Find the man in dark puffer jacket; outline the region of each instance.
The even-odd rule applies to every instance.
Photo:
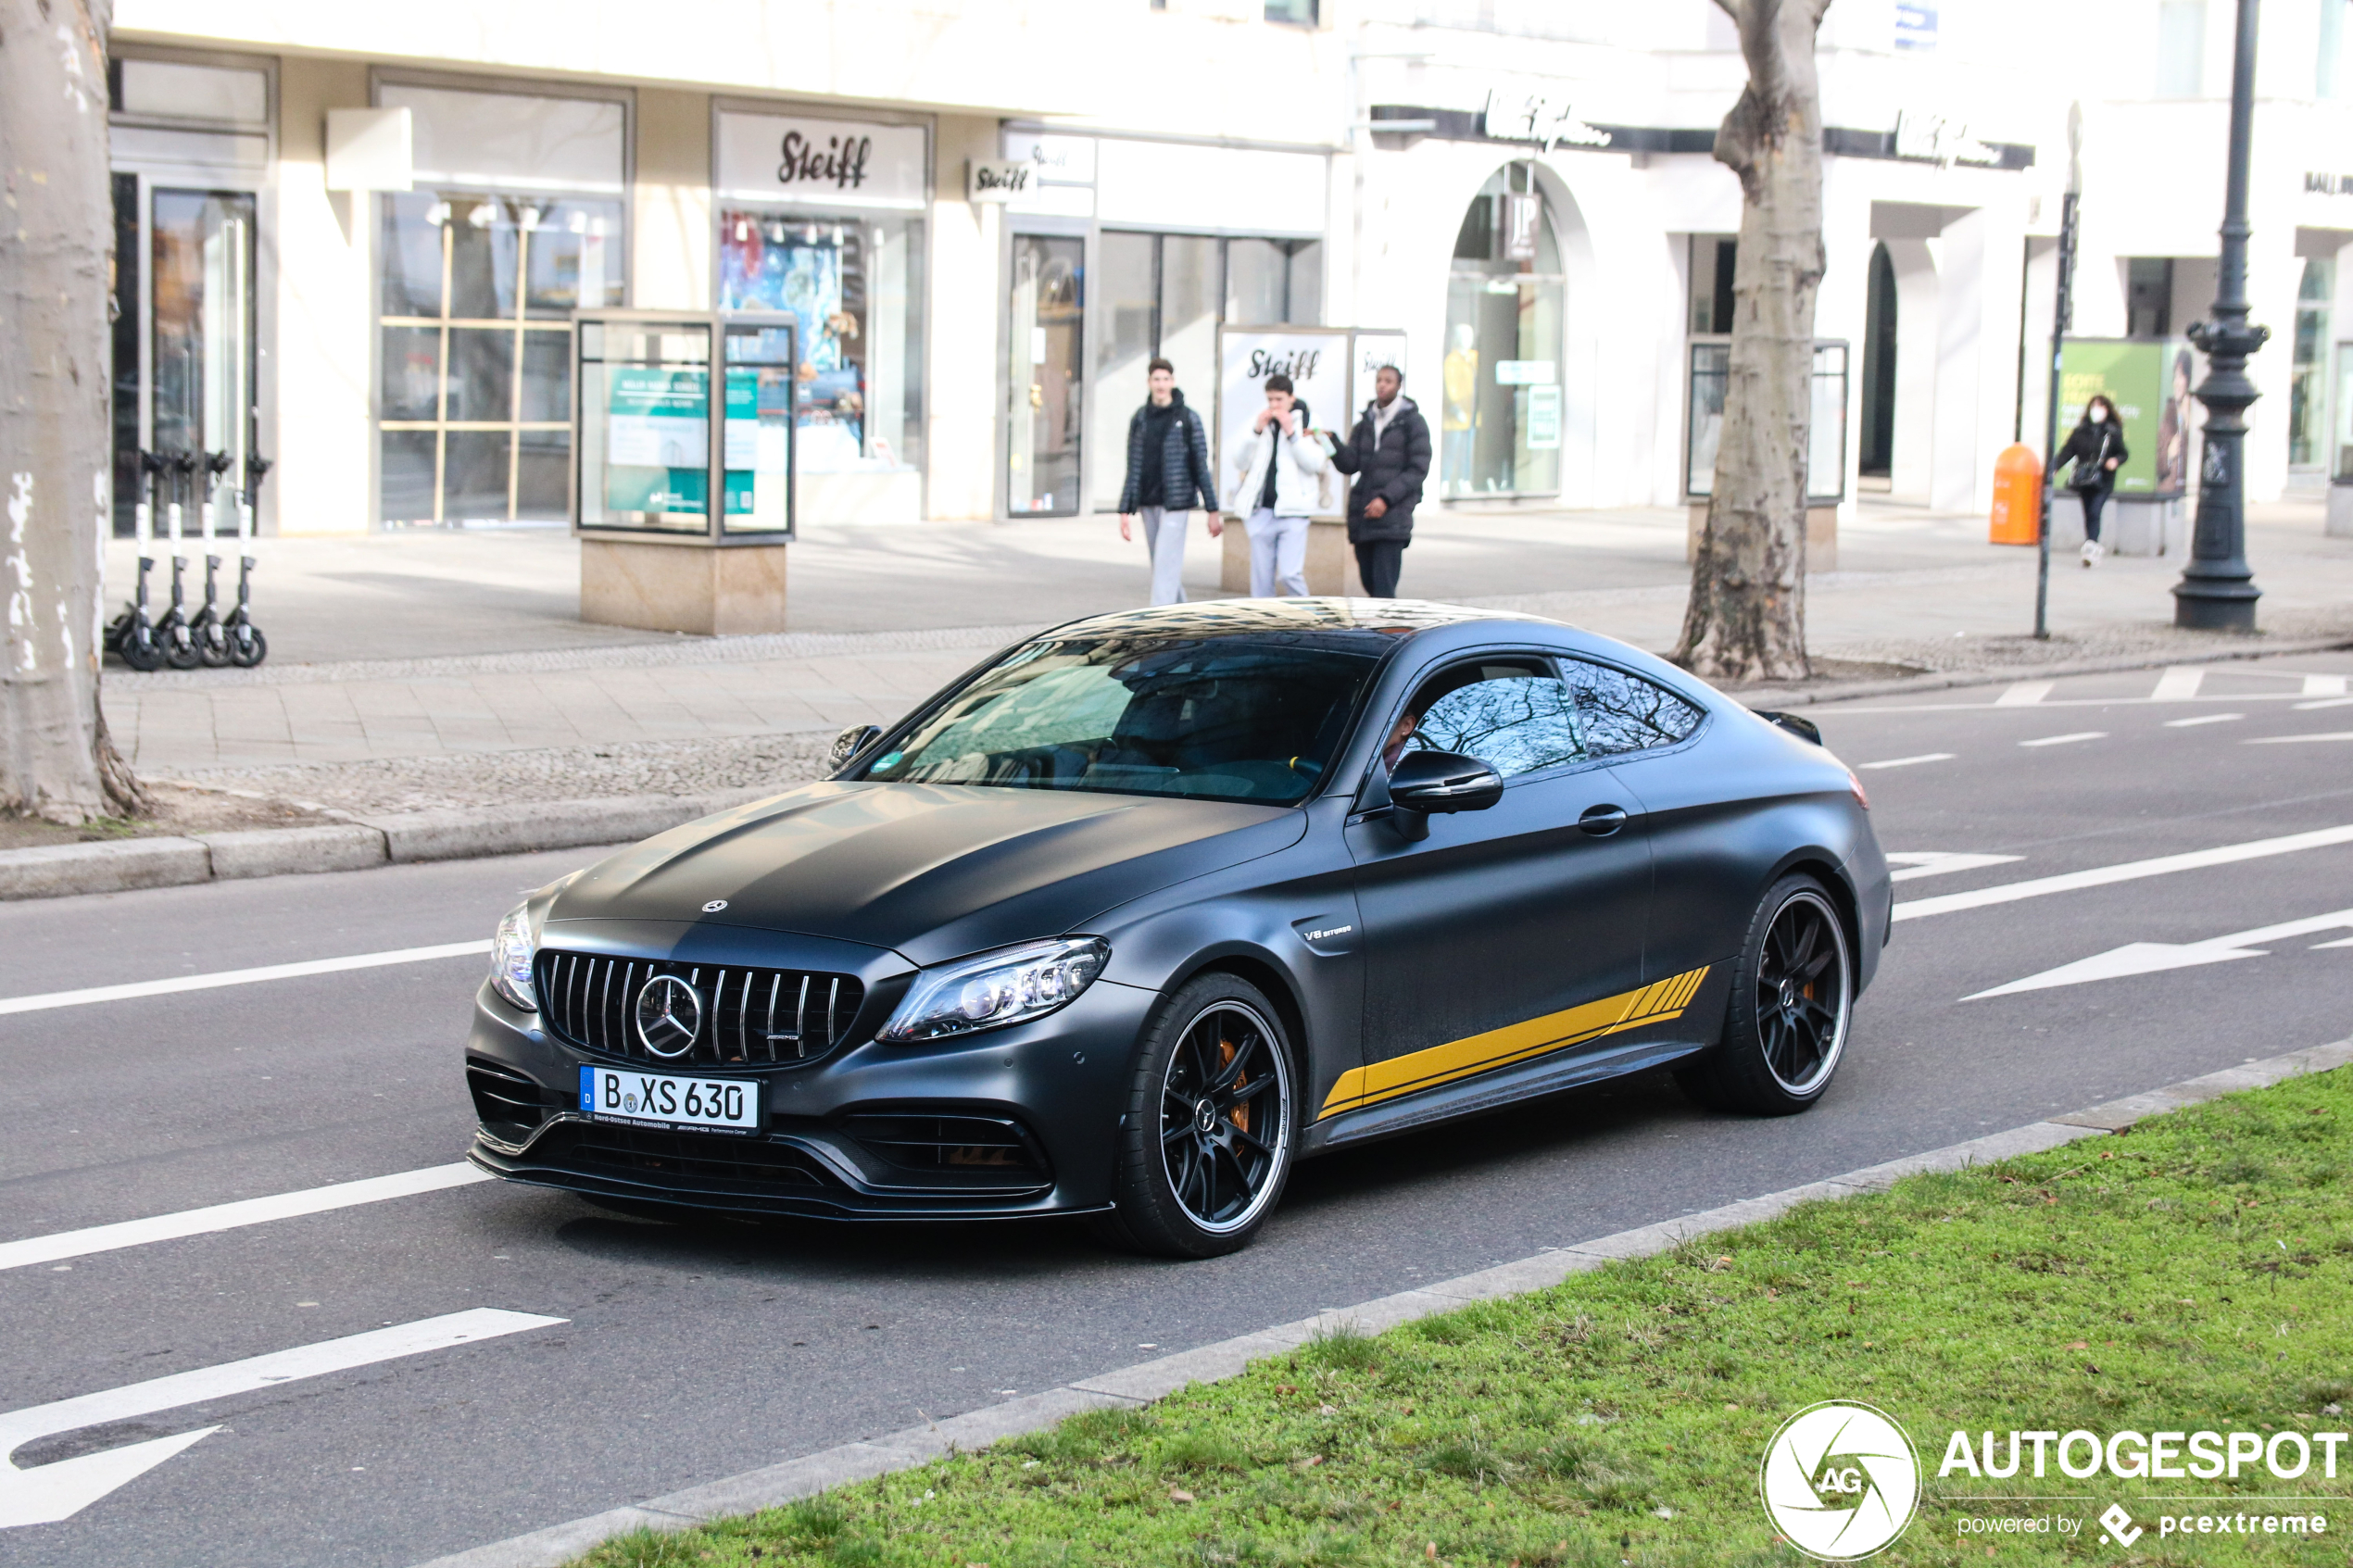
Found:
[[[1410,543],[1414,511],[1431,464],[1431,445],[1428,424],[1412,400],[1402,396],[1402,370],[1383,366],[1376,374],[1376,400],[1368,404],[1347,441],[1333,453],[1334,467],[1357,475],[1348,504],[1347,526],[1365,591],[1372,597],[1395,597],[1403,550]]]
[[[1131,419],[1126,477],[1119,504],[1121,538],[1132,541],[1132,523],[1140,512],[1152,569],[1151,605],[1185,603],[1182,573],[1186,524],[1196,499],[1208,515],[1208,531],[1214,539],[1223,533],[1201,418],[1186,405],[1168,359],[1154,358],[1148,368],[1149,399]]]

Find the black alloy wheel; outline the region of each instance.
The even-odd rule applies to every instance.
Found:
[[[1235,976],[1214,972],[1190,982],[1167,998],[1143,1030],[1119,1144],[1114,1211],[1101,1227],[1114,1244],[1160,1256],[1198,1259],[1231,1252],[1249,1243],[1279,1197],[1291,1163],[1296,1110],[1291,1057],[1274,1009],[1259,990]]]
[[[1736,969],[1721,1043],[1676,1074],[1688,1094],[1711,1108],[1757,1114],[1789,1114],[1807,1109],[1820,1098],[1842,1059],[1851,1022],[1854,970],[1846,930],[1838,907],[1818,880],[1795,873],[1779,880],[1761,901]]]

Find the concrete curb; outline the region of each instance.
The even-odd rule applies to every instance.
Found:
[[[687,797],[652,796],[620,797],[378,815],[318,826],[197,834],[191,836],[114,840],[0,851],[0,901],[98,894],[256,877],[359,870],[385,865],[629,843],[773,793],[765,787]]]
[[[1087,1409],[1145,1404],[1197,1382],[1215,1382],[1238,1374],[1252,1361],[1289,1351],[1340,1324],[1375,1332],[1473,1303],[1529,1293],[1617,1261],[1654,1256],[1698,1237],[1772,1219],[1805,1202],[1839,1199],[1884,1189],[1906,1175],[1957,1170],[2123,1131],[2142,1118],[2353,1062],[2353,1038],[2247,1063],[2143,1094],[1785,1190],[1595,1239],[1074,1382],[1066,1386],[868,1440],[854,1442],[437,1559],[420,1568],[559,1568],[611,1537],[641,1528],[673,1532],[793,1501],[835,1486],[912,1467],[957,1449],[969,1450],[1046,1427]]]
[[[2187,665],[2238,661],[2353,648],[2353,636],[2332,634],[2283,641],[2271,645],[2196,651],[2119,655],[2005,668],[1930,672],[1894,679],[1824,683],[1818,686],[1757,686],[1729,689],[1726,694],[1752,706],[1761,703],[1788,708],[1864,697],[1938,691],[1961,687]]]

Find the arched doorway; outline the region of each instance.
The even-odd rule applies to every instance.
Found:
[[[1442,386],[1441,492],[1447,499],[1558,494],[1563,425],[1565,267],[1552,207],[1529,163],[1513,163],[1495,172],[1473,197],[1458,232],[1450,269]]]
[[[1876,244],[1873,248],[1869,270],[1866,328],[1861,375],[1861,433],[1858,471],[1865,475],[1887,480],[1893,470],[1896,380],[1897,287],[1894,266],[1885,244]]]

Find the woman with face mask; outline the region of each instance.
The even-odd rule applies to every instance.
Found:
[[[2057,453],[2052,468],[2072,459],[2074,466],[2068,483],[2082,501],[2086,536],[2081,551],[2082,566],[2089,569],[2106,554],[2100,540],[2102,510],[2114,487],[2117,470],[2129,456],[2113,403],[2104,395],[2094,395],[2089,400],[2082,420]]]

